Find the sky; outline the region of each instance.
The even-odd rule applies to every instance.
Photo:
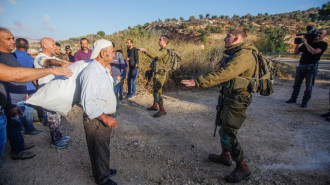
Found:
[[[259,13],[277,14],[319,7],[328,2],[327,0],[162,0],[82,0],[0,0],[0,26],[9,29],[15,37],[22,37],[30,39],[40,39],[44,37],[49,37],[55,40],[65,40],[74,37],[85,36],[89,34],[95,34],[99,31],[104,31],[107,35],[141,24],[150,23],[159,19],[163,21],[167,18],[175,18],[179,20],[182,16],[186,21],[191,16],[198,18],[200,14],[205,16],[208,12],[211,15],[227,15],[231,18],[234,14],[241,16],[248,14],[255,16]]]

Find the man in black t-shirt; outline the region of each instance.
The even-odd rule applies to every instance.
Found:
[[[308,43],[304,37],[303,40],[303,44],[301,47],[298,43],[294,50],[294,54],[298,54],[298,53],[302,52],[302,55],[300,59],[299,64],[296,70],[295,79],[293,88],[293,92],[290,99],[285,103],[296,103],[300,90],[303,80],[306,79],[306,88],[301,105],[301,107],[306,108],[311,97],[313,87],[317,73],[318,67],[318,62],[321,56],[327,48],[328,44],[322,40],[327,34],[327,29],[318,29],[317,34],[312,42]]]
[[[128,58],[127,56],[127,61],[129,65],[129,70],[127,79],[128,91],[127,98],[130,99],[134,98],[136,94],[136,84],[137,76],[139,69],[138,65],[139,63],[139,58],[138,49],[133,46],[133,40],[129,39],[128,39],[126,43],[127,48],[127,52]]]

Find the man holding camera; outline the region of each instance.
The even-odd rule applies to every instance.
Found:
[[[311,42],[308,42],[306,38],[301,39],[303,43],[300,47],[300,44],[297,44],[294,50],[294,54],[298,54],[298,53],[302,52],[302,55],[300,59],[299,64],[296,70],[295,79],[294,83],[293,90],[291,97],[286,103],[296,103],[300,90],[303,80],[306,79],[306,88],[301,105],[301,107],[306,108],[311,97],[313,87],[317,73],[318,67],[318,62],[321,56],[326,50],[328,46],[326,42],[322,41],[324,37],[328,34],[326,29],[319,29]]]

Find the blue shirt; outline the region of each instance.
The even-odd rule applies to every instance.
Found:
[[[100,63],[94,60],[82,71],[80,78],[81,94],[81,102],[84,110],[88,117],[91,119],[97,118],[99,116],[103,113],[106,114],[113,114],[116,110],[116,103],[117,105],[116,99],[113,88],[113,80],[110,74],[110,70],[101,65]]]
[[[34,58],[28,53],[24,51],[17,50],[13,53],[15,54],[18,61],[21,65],[23,67],[30,68],[34,68]],[[28,91],[35,90],[36,90],[36,88],[34,84],[32,83],[34,82],[26,82],[26,86]]]
[[[9,105],[9,107],[13,104],[15,104],[19,102],[26,101],[26,97],[27,91],[25,83],[13,82],[3,82],[4,85],[6,89],[7,99],[7,108]],[[0,63],[13,67],[21,67],[21,65],[17,60],[14,54],[12,53],[5,53],[0,51]]]
[[[109,65],[111,65],[112,77],[115,77],[120,76],[122,80],[126,78],[126,71],[127,63],[124,59],[121,54],[117,52],[115,55],[114,62]]]

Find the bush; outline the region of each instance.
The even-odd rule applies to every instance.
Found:
[[[284,27],[270,27],[272,28],[267,28],[264,34],[262,33],[259,37],[259,39],[255,42],[254,43],[255,45],[260,51],[265,52],[287,52],[287,50],[288,46],[290,45],[284,42],[288,39],[285,38],[287,31],[288,30]]]

